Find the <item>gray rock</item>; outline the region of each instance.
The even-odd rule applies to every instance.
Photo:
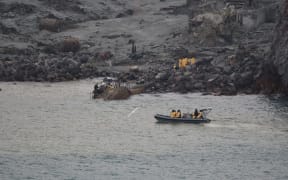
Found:
[[[168,73],[164,72],[161,72],[159,73],[155,76],[156,81],[157,80],[167,80],[169,77]]]
[[[218,73],[222,73],[222,68],[218,67],[215,67],[215,71]]]
[[[210,77],[209,78],[207,81],[209,83],[214,83],[216,80],[217,82],[217,80],[219,77],[219,75],[214,75]]]
[[[44,29],[49,31],[56,32],[60,32],[62,30],[63,26],[63,21],[53,18],[42,18],[41,20],[40,18],[39,25],[39,29],[42,30]]]
[[[189,77],[193,74],[192,73],[188,71],[189,72],[185,71],[187,72],[184,72],[183,76],[185,77]]]
[[[231,74],[230,77],[231,81],[235,82],[236,81],[242,77],[237,73],[236,74],[235,72]]]
[[[194,79],[201,80],[205,80],[206,77],[204,73],[200,73],[202,74],[197,74],[192,77]]]
[[[241,77],[244,81],[248,81],[253,80],[253,72],[251,71],[247,71],[249,72],[245,72],[240,75]]]
[[[253,72],[251,71],[247,71],[249,72],[245,72],[241,74],[240,75],[239,80],[238,78],[235,82],[234,80],[235,85],[239,88],[244,88],[250,86],[253,82],[254,81],[253,76]]]
[[[229,75],[230,74],[232,73],[232,69],[231,66],[225,66],[224,68],[223,66],[223,71],[224,73]]]
[[[62,52],[77,52],[80,48],[80,42],[78,38],[70,37],[68,37],[64,39],[60,44],[60,48]]]
[[[193,81],[189,80],[191,81],[186,81],[184,82],[185,88],[185,89],[189,91],[193,91],[194,89],[194,81]]]
[[[209,66],[213,60],[213,58],[211,57],[207,57],[205,58],[201,58],[203,59],[199,60],[195,63],[197,67],[198,66],[202,66],[200,65]]]
[[[193,88],[200,89],[204,88],[204,84],[202,82],[198,82],[193,85],[195,87]]]
[[[172,51],[173,56],[177,58],[178,58],[188,57],[189,55],[189,51],[187,49],[180,47],[182,48],[176,48],[176,49]]]
[[[139,66],[131,66],[130,68],[129,66],[129,71],[132,72],[139,72],[140,70]]]
[[[235,86],[231,86],[230,85],[226,86],[222,89],[221,94],[224,95],[236,95],[237,94],[237,90]]]

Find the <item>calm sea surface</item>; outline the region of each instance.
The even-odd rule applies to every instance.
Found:
[[[84,80],[86,81],[55,83],[0,83],[0,148],[0,180],[16,179],[23,180],[61,179],[65,180],[116,179],[201,179],[214,180],[223,179],[257,179],[261,180],[280,179],[288,179],[288,100],[281,97],[267,97],[259,95],[217,96],[202,96],[198,94],[146,94],[134,96],[128,100],[120,101],[112,101],[92,100],[90,93],[96,80]],[[196,108],[205,108],[210,107],[214,110],[208,115],[213,121],[209,124],[202,125],[188,124],[157,124],[153,116],[157,113],[168,114],[171,109],[180,109],[185,112],[192,111]]]

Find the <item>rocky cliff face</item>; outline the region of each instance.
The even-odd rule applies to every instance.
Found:
[[[282,3],[280,11],[279,21],[275,29],[275,34],[271,50],[271,53],[267,61],[268,63],[273,65],[277,71],[282,81],[282,84],[286,90],[288,87],[288,47],[288,0],[283,0]]]

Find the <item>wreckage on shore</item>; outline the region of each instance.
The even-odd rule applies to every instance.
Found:
[[[105,100],[119,100],[128,99],[131,95],[143,93],[145,89],[145,85],[137,86],[129,84],[122,84],[116,80],[108,79],[104,79],[102,82],[95,84],[93,92],[93,99],[97,99],[101,98]]]

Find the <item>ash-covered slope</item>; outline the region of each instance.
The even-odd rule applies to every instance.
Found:
[[[155,60],[164,60],[168,59],[170,47],[177,47],[181,37],[176,35],[185,30],[186,26],[186,20],[184,15],[170,15],[160,9],[171,6],[177,6],[184,4],[184,0],[180,1],[166,0],[165,2],[152,0],[132,0],[60,0],[0,0],[0,81],[60,81],[91,77],[104,76],[109,76],[114,73],[110,65],[129,65],[137,63],[142,64]],[[137,51],[138,61],[130,57],[132,40],[136,43]],[[177,25],[182,23],[182,27]]]

